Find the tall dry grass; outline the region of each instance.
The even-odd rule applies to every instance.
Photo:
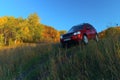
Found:
[[[119,80],[120,78],[120,37],[114,37],[116,38],[110,37],[100,40],[97,44],[95,41],[91,40],[88,45],[84,46],[76,46],[69,48],[64,48],[66,49],[60,48],[59,44],[28,44],[20,45],[15,47],[11,47],[5,48],[0,50],[0,80]]]

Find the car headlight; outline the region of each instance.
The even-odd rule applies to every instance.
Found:
[[[76,32],[72,35],[77,35],[82,33],[79,31],[77,32]]]
[[[77,34],[81,34],[80,30],[79,32],[78,30]]]
[[[60,36],[61,40],[63,37],[64,36]]]
[[[76,31],[74,34],[75,35],[77,35]]]

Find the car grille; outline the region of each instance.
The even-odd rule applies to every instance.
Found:
[[[72,36],[74,34],[72,33],[67,33],[69,34],[65,34],[64,33],[63,38],[68,38]]]

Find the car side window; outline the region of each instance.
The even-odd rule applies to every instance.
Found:
[[[90,26],[86,26],[86,29],[89,30],[91,29]]]
[[[81,30],[83,29],[83,26],[79,26],[78,29]]]
[[[93,29],[95,28],[91,25],[88,26],[92,29]]]

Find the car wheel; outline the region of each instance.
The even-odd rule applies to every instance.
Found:
[[[88,44],[88,39],[86,35],[85,36],[84,34],[83,39],[84,44]]]
[[[96,33],[95,40],[97,43],[99,40],[98,35]]]

